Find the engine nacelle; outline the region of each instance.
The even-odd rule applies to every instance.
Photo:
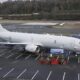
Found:
[[[39,46],[37,46],[33,44],[30,44],[26,46],[25,49],[27,51],[32,52],[35,53],[33,52],[39,53],[40,51],[40,50]]]

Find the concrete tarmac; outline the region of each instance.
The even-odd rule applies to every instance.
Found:
[[[28,25],[13,23],[8,24],[10,23],[5,23],[7,24],[2,24],[4,27],[11,31],[25,32],[32,33],[46,33],[55,34],[62,35],[60,34],[67,35],[76,34],[80,34],[80,26],[79,28],[80,24],[76,24],[76,23],[73,25],[69,23],[70,24],[66,23],[62,26],[58,25],[54,26],[48,26],[36,25],[32,26],[34,25]],[[74,26],[77,25],[79,26]],[[73,26],[73,27],[72,28],[72,26]]]

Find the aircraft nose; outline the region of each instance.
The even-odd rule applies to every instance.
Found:
[[[76,51],[80,51],[80,46],[75,46],[74,49]]]
[[[80,39],[76,39],[75,42],[74,48],[76,51],[80,51]]]

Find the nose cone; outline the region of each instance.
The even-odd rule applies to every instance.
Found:
[[[76,51],[80,51],[80,39],[77,39],[75,43],[75,47],[74,47]]]
[[[80,47],[76,46],[74,47],[74,51],[80,51]]]

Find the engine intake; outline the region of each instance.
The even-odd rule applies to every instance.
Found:
[[[33,44],[30,44],[26,46],[25,49],[26,51],[39,53],[40,51],[40,47]]]

